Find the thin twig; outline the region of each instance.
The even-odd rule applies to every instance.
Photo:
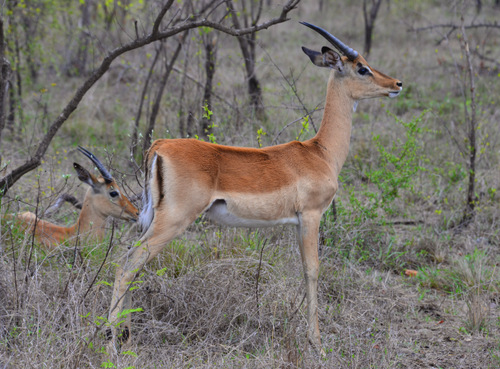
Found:
[[[295,123],[302,120],[307,116],[311,116],[314,112],[324,109],[322,108],[318,108],[319,104],[318,104],[314,110],[308,114],[304,115],[301,117],[285,125],[278,133],[275,137],[272,142],[273,145],[277,143],[277,140],[282,133],[290,126]]]
[[[27,293],[28,289],[29,280],[28,275],[28,270],[29,270],[32,257],[34,248],[35,240],[35,234],[39,219],[38,214],[40,199],[40,181],[39,177],[37,181],[38,185],[37,198],[35,212],[35,218],[33,230],[31,236],[30,251],[28,259],[28,262],[26,263],[25,276],[25,290]]]
[[[287,78],[279,67],[274,61],[265,48],[261,48],[266,54],[271,62],[274,66],[279,72],[283,78],[287,83],[296,97],[303,109],[305,113],[305,116],[309,116],[310,117],[310,121],[312,125],[315,132],[316,133],[317,133],[317,129],[312,117],[312,113],[316,110],[317,106],[314,110],[310,111],[305,105],[299,95],[297,89],[295,81],[295,80],[292,73],[292,79],[291,81]]]
[[[262,246],[260,253],[259,264],[256,277],[256,290],[255,288],[257,311],[259,308],[259,298],[258,291],[260,275],[261,267],[262,263],[263,253],[265,247],[268,241],[268,239],[265,239]]]
[[[304,301],[306,297],[306,293],[304,293],[304,295],[302,299],[300,304],[298,306],[296,310],[292,313],[290,317],[289,322],[292,321],[295,316],[298,312]]]
[[[496,59],[490,58],[480,53],[476,50],[471,51],[476,55],[482,60],[484,60],[488,62],[493,63],[498,69],[500,66],[500,64]]]
[[[78,227],[76,237],[74,250],[73,255],[73,260],[69,274],[68,280],[64,290],[63,291],[62,296],[64,296],[65,295],[72,277],[72,273],[75,267],[76,262],[76,258],[78,247],[80,243],[80,222],[78,222]]]
[[[458,25],[451,23],[447,23],[449,24],[439,24],[416,28],[411,28],[406,31],[411,32],[419,32],[436,29],[439,28],[451,28],[453,31],[458,29],[462,29],[462,25]],[[465,25],[463,27],[464,29],[487,28],[500,28],[500,24],[496,21],[492,23],[484,23]]]
[[[411,225],[424,224],[426,223],[422,220],[398,220],[394,221],[386,222],[383,224],[392,225]]]
[[[14,285],[16,293],[16,310],[20,309],[19,308],[19,294],[17,280],[17,275],[16,266],[17,262],[15,257],[15,253],[13,237],[12,231],[9,226],[10,238],[12,251],[13,263],[14,283]]]
[[[188,74],[184,71],[174,66],[172,70],[182,75],[199,86],[199,87],[203,87],[203,84]],[[229,102],[228,100],[212,91],[212,95],[218,99],[229,107],[233,109],[236,109],[234,105]]]
[[[109,244],[104,258],[99,268],[94,277],[87,290],[83,296],[80,301],[80,303],[83,303],[87,295],[93,286],[99,275],[103,267],[112,248],[113,244],[114,233],[115,227],[115,222],[113,221],[111,230],[111,234]]]

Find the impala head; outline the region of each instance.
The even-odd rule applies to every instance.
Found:
[[[93,207],[105,217],[110,216],[129,221],[137,221],[139,211],[123,193],[111,175],[99,160],[90,152],[82,147],[78,147],[79,151],[91,160],[101,173],[101,177],[96,177],[76,162],[73,165],[80,181],[87,184],[91,187],[86,196],[90,196],[90,200]]]
[[[369,66],[366,60],[355,50],[346,45],[334,36],[321,28],[306,22],[299,22],[302,24],[316,31],[329,41],[343,56],[326,46],[319,52],[302,47],[303,50],[309,57],[313,63],[318,66],[331,68],[334,72],[336,77],[343,78],[344,83],[347,83],[353,99],[359,100],[377,97],[387,96],[392,98],[398,96],[402,88],[402,82],[386,75]]]

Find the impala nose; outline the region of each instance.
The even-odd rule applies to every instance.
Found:
[[[402,87],[403,83],[400,81],[399,81],[395,84],[399,87]]]

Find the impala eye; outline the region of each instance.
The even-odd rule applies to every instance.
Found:
[[[112,191],[108,194],[113,198],[114,198],[120,195],[119,194],[117,191]]]
[[[361,67],[358,71],[359,74],[362,75],[366,75],[370,73],[370,70],[369,69],[365,67]]]

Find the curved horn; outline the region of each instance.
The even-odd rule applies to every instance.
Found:
[[[319,27],[309,23],[300,21],[299,23],[304,25],[314,30],[320,34],[330,42],[334,46],[340,51],[349,59],[352,61],[356,59],[359,55],[357,51],[353,49],[346,45],[337,38],[325,30]]]
[[[94,156],[91,152],[80,146],[78,146],[78,151],[87,157],[93,162],[100,172],[102,176],[106,182],[110,182],[114,181],[112,176],[100,161],[97,157]]]

